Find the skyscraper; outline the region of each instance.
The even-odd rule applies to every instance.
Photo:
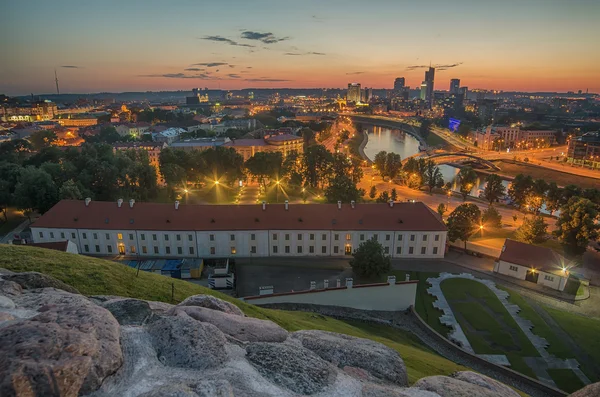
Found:
[[[405,86],[405,78],[403,77],[399,77],[395,79],[394,84],[394,90],[399,92],[403,90]]]
[[[361,87],[360,83],[349,83],[348,86],[347,95],[347,99],[346,97],[347,102],[352,102],[357,103],[361,101]]]
[[[425,78],[424,83],[426,86],[425,97],[424,99],[428,106],[431,107],[433,103],[434,81],[435,72],[435,68],[434,68],[430,66],[428,71],[425,72]]]
[[[451,79],[450,82],[450,86],[449,93],[455,95],[456,95],[459,93],[460,83],[460,79]]]
[[[365,88],[363,93],[363,97],[362,102],[368,103],[372,98],[373,94],[373,92],[372,88]]]

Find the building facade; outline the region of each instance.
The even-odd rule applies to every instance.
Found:
[[[449,90],[450,94],[458,95],[460,90],[460,79],[451,79],[450,81],[450,85]]]
[[[87,199],[83,201],[62,200],[40,218],[31,228],[34,242],[51,242],[69,240],[75,243],[82,254],[105,256],[116,255],[131,255],[143,257],[198,257],[202,258],[245,257],[258,257],[349,256],[361,243],[374,238],[382,244],[385,254],[395,258],[442,258],[445,252],[446,240],[446,228],[437,215],[423,203],[355,204],[315,204],[293,205],[286,204],[238,205],[190,205],[128,202],[98,202]]]
[[[274,134],[265,136],[263,139],[244,139],[230,140],[221,146],[232,148],[243,157],[245,161],[259,152],[281,152],[284,158],[292,152],[303,154],[303,138],[289,134],[283,133],[281,134]]]
[[[403,77],[399,77],[395,79],[394,84],[394,90],[399,92],[403,90],[405,86],[405,78]]]
[[[589,132],[582,135],[582,136],[571,138],[568,143],[567,159],[571,163],[575,164],[588,165],[594,168],[600,168],[600,131]]]
[[[361,87],[360,83],[349,83],[348,86],[347,94],[346,98],[347,102],[352,102],[357,103],[361,102]]]

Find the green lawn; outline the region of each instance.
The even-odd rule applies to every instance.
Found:
[[[573,371],[569,369],[548,369],[547,371],[550,376],[554,381],[558,387],[560,389],[568,393],[572,393],[584,387],[585,386]]]
[[[93,258],[30,247],[20,246],[0,245],[0,267],[15,271],[36,271],[48,274],[73,286],[86,295],[117,295],[156,301],[171,302],[171,290],[174,285],[174,303],[179,302],[189,296],[197,294],[208,294],[233,303],[242,309],[245,314],[252,317],[271,320],[290,331],[305,329],[319,329],[366,338],[380,342],[398,351],[407,366],[409,380],[412,384],[421,377],[447,374],[466,369],[436,354],[420,343],[412,334],[387,326],[341,321],[313,313],[283,311],[267,309],[248,304],[224,294],[184,281],[141,271],[137,277],[135,270],[119,263]]]

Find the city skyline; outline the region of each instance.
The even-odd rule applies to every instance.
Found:
[[[196,3],[179,1],[173,4],[151,1],[142,3],[109,1],[85,6],[73,1],[42,2],[37,0],[5,4],[1,29],[4,37],[9,37],[0,48],[7,56],[0,66],[0,94],[55,93],[54,69],[58,73],[61,93],[186,90],[196,86],[214,89],[269,88],[345,88],[349,82],[360,82],[363,86],[392,89],[395,77],[404,76],[411,89],[419,89],[426,67],[436,67],[436,89],[447,90],[450,79],[459,78],[462,86],[509,91],[581,91],[600,92],[600,53],[589,51],[600,31],[593,19],[600,13],[600,2],[585,0],[568,2],[531,0],[496,3],[464,0],[451,3],[432,1],[427,4],[341,1],[323,2],[310,1],[297,4],[263,1],[251,3],[231,1]]]

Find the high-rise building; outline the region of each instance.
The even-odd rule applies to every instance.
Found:
[[[460,87],[460,93],[462,94],[464,102],[465,101],[469,98],[467,98],[468,92],[468,87]]]
[[[427,82],[425,81],[423,81],[421,85],[420,92],[420,99],[424,101],[426,101],[427,97]]]
[[[456,95],[459,94],[460,84],[460,79],[451,79],[450,82],[450,86],[449,93],[452,94]]]
[[[399,77],[395,79],[394,84],[394,90],[399,92],[403,90],[405,86],[405,78],[403,77]]]
[[[361,87],[360,83],[349,83],[348,85],[347,96],[346,98],[347,102],[352,102],[357,103],[361,101]]]
[[[431,107],[433,103],[434,81],[435,72],[435,68],[434,68],[430,66],[429,68],[430,69],[425,72],[425,78],[424,83],[426,86],[425,98],[424,99],[428,106]]]
[[[362,102],[368,103],[372,98],[373,94],[373,89],[371,88],[365,88],[363,92],[363,95]]]

